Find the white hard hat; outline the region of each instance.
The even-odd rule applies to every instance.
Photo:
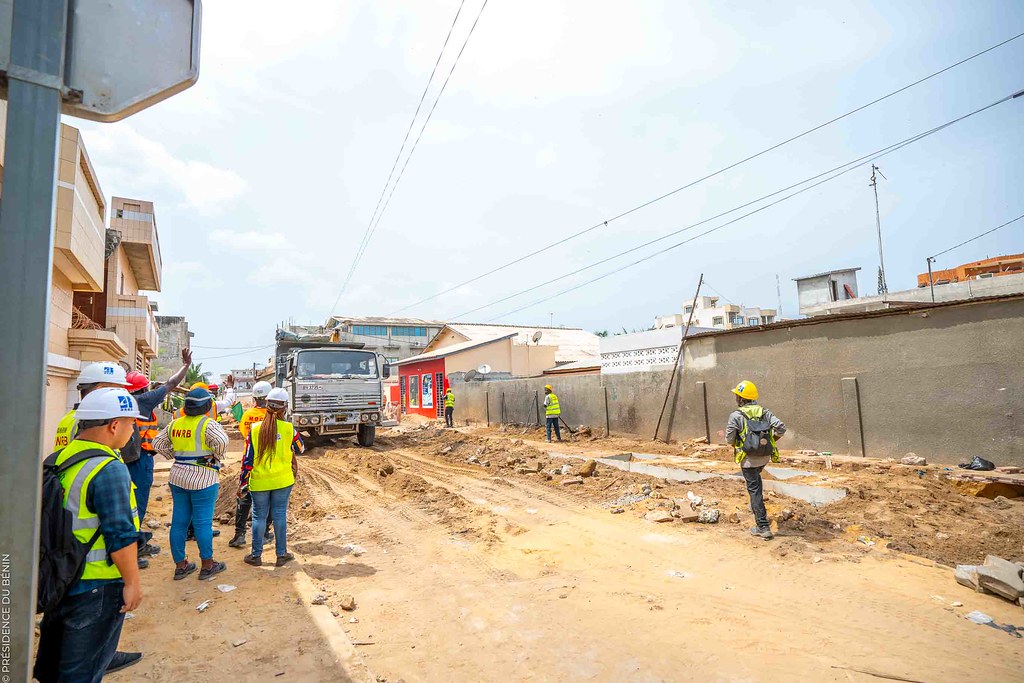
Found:
[[[104,388],[93,392],[84,397],[76,410],[75,417],[77,421],[90,420],[98,420],[118,418],[141,418],[136,400],[125,389],[117,388]]]
[[[268,401],[271,401],[284,403],[288,403],[289,399],[288,392],[282,388],[275,388],[270,390],[266,397]]]
[[[257,381],[252,388],[252,394],[254,398],[266,398],[272,390],[272,385],[266,381]]]
[[[126,378],[126,372],[119,364],[112,362],[98,362],[91,363],[83,368],[77,380],[78,386],[102,383],[117,384],[128,387],[129,385]]]

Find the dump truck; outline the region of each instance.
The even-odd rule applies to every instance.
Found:
[[[290,402],[289,418],[297,430],[313,444],[339,437],[356,435],[359,446],[368,447],[374,444],[376,428],[382,424],[384,401],[382,381],[390,376],[390,368],[383,356],[364,349],[365,344],[353,342],[339,342],[299,338],[279,330],[275,347],[275,365],[276,385],[288,391]]]

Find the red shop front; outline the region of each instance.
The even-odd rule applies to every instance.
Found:
[[[445,358],[440,358],[399,365],[399,388],[401,404],[403,413],[413,413],[432,418],[443,418],[443,395],[446,388],[445,371]]]

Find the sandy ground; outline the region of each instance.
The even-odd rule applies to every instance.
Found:
[[[985,551],[1023,560],[1024,501],[1003,509],[953,490],[947,482],[892,468],[833,471],[852,492],[849,500],[818,510],[779,496],[768,498],[773,517],[791,512],[772,543],[751,538],[741,483],[717,481],[683,486],[600,467],[582,485],[564,486],[544,470],[563,464],[530,434],[425,429],[385,432],[372,450],[344,442],[305,455],[291,506],[290,547],[300,559],[286,568],[251,568],[240,562],[245,551],[226,548],[233,528],[224,524],[215,554],[230,567],[212,582],[172,581],[166,529],[157,530],[155,541],[166,549],[143,575],[146,601],[126,626],[121,648],[146,651],[145,662],[108,680],[169,680],[205,674],[237,680],[357,681],[880,681],[861,669],[917,681],[1024,681],[1024,641],[963,619],[965,612],[980,609],[1002,623],[1024,625],[1024,610],[998,598],[977,594],[954,584],[951,569],[936,562],[982,560]],[[718,525],[648,522],[643,517],[691,489],[724,512]],[[678,455],[679,447],[643,448],[636,441],[598,441],[554,447],[567,455],[632,449]],[[170,497],[159,474],[150,519],[170,521]],[[225,468],[219,512],[230,511],[237,464]],[[610,515],[610,502],[638,491],[644,482],[652,485],[652,494]],[[544,460],[541,473],[521,474],[515,461]],[[341,609],[344,596],[354,596],[354,612]],[[325,594],[327,605],[310,605],[316,592]],[[201,614],[194,607],[208,598],[215,602]],[[218,593],[216,584],[236,585],[231,593]],[[863,535],[877,540],[869,546],[855,540]],[[491,466],[466,462],[473,455]]]

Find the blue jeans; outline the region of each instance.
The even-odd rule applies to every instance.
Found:
[[[117,648],[124,618],[120,611],[123,604],[123,582],[116,582],[100,586],[88,592],[76,595],[68,595],[52,610],[44,615],[40,628],[40,640],[33,675],[41,683],[94,683],[100,681]]]
[[[554,427],[554,431],[558,441],[561,441],[559,418],[558,416],[548,416],[546,419],[546,433],[548,442],[552,441],[552,426]]]
[[[268,513],[275,529],[275,547],[277,556],[284,556],[287,552],[287,507],[292,485],[284,488],[266,491],[251,491],[253,503],[252,524],[252,557],[258,557],[262,555]]]
[[[142,451],[138,460],[127,464],[131,480],[136,488],[136,499],[140,525],[144,522],[154,478],[154,460],[153,455],[146,451]],[[140,545],[145,545],[152,536],[150,532],[140,531]]]
[[[186,559],[185,545],[187,532],[190,522],[192,523],[201,559],[213,559],[212,524],[215,504],[218,496],[219,483],[200,490],[188,490],[174,485],[170,486],[173,503],[172,519],[170,531],[170,542],[172,558],[176,564]]]

